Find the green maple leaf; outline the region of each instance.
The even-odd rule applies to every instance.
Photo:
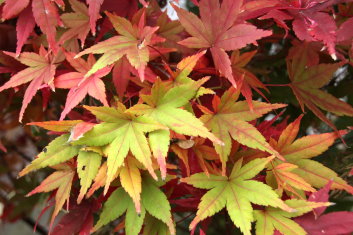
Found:
[[[241,144],[270,153],[280,158],[281,158],[280,154],[270,146],[260,132],[255,127],[248,123],[248,121],[252,121],[266,113],[267,113],[275,109],[287,106],[283,104],[270,104],[256,101],[252,101],[253,105],[253,110],[251,111],[246,101],[241,101],[235,102],[239,96],[239,90],[236,92],[234,88],[230,88],[219,100],[218,96],[214,96],[213,106],[214,112],[213,112],[202,106],[199,107],[206,113],[200,118],[216,137],[218,137],[225,145],[215,145],[215,149],[220,156],[222,164],[223,174],[225,171],[225,165],[231,150],[232,143],[231,138],[232,138]]]
[[[283,165],[283,161],[278,159],[274,160],[266,179],[269,184],[275,186],[270,182],[276,182],[279,186],[281,181],[282,181],[295,187],[302,190],[309,191],[307,188],[303,187],[305,183],[317,188],[320,188],[327,184],[330,180],[333,180],[332,188],[337,189],[343,189],[351,193],[353,192],[353,187],[349,185],[333,171],[317,161],[310,160],[310,159],[319,155],[327,150],[339,136],[345,134],[347,131],[342,131],[336,132],[311,135],[296,139],[299,131],[301,118],[301,116],[292,123],[287,126],[280,136],[278,142],[274,140],[271,141],[271,145],[283,156],[286,164],[291,164],[295,166],[291,171],[292,175],[291,178],[298,177],[306,181],[304,182],[296,181],[295,183],[291,182],[287,175],[277,174],[276,167]]]
[[[30,172],[49,166],[53,166],[65,162],[69,160],[78,154],[80,146],[74,146],[70,145],[69,140],[69,134],[65,134],[60,136],[55,139],[39,154],[37,158],[32,161],[30,165],[26,166],[19,174],[20,178]]]
[[[85,106],[85,108],[94,114],[102,123],[95,125],[92,130],[87,132],[84,136],[73,143],[76,144],[94,146],[103,146],[108,145],[105,150],[105,154],[107,155],[107,162],[108,166],[106,183],[105,188],[106,193],[112,180],[119,167],[123,165],[125,158],[130,150],[133,155],[145,166],[152,176],[156,178],[152,165],[151,152],[145,133],[166,128],[162,125],[150,118],[145,116],[137,116],[126,112],[125,107],[121,103],[118,108],[102,107],[95,107]]]
[[[307,234],[303,228],[298,224],[290,218],[299,216],[311,211],[316,208],[330,205],[332,203],[326,202],[314,202],[302,200],[291,199],[284,202],[296,211],[295,212],[289,213],[285,211],[281,210],[277,208],[269,207],[264,210],[255,210],[254,213],[255,220],[257,221],[256,226],[256,235],[270,235],[274,234],[275,229],[283,234],[288,235],[303,235]]]
[[[225,176],[211,175],[209,177],[204,173],[195,174],[190,177],[182,179],[182,181],[192,185],[197,188],[206,189],[210,189],[201,199],[196,216],[190,225],[190,229],[193,229],[198,223],[206,218],[211,216],[218,212],[225,207],[234,224],[245,234],[250,234],[251,227],[251,223],[253,220],[253,210],[251,203],[260,205],[278,207],[287,211],[292,211],[292,209],[284,203],[274,191],[269,186],[254,180],[249,180],[252,178],[265,168],[266,164],[270,162],[274,157],[256,159],[243,166],[242,165],[242,159],[236,162],[229,177]]]
[[[137,214],[133,201],[127,192],[123,188],[119,188],[113,192],[104,205],[100,218],[94,228],[95,231],[101,227],[118,218],[126,212],[125,223],[125,229],[127,234],[139,234],[143,224],[145,217],[153,216],[157,220],[161,221],[168,226],[170,234],[175,234],[175,230],[171,213],[171,208],[166,196],[159,188],[163,183],[155,181],[148,176],[145,176],[142,181],[141,206],[141,213]],[[157,201],[158,206],[155,205]]]

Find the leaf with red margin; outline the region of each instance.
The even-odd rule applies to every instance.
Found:
[[[8,52],[3,52],[6,54],[13,57],[20,62],[25,65],[30,66],[16,74],[7,82],[0,88],[0,92],[6,89],[13,88],[26,83],[30,82],[30,84],[27,88],[24,97],[22,106],[20,111],[19,120],[21,122],[25,110],[35,94],[42,84],[46,84],[53,88],[53,81],[55,73],[56,67],[51,61],[50,56],[46,56],[47,53],[43,47],[41,47],[39,54],[31,52],[24,52],[17,58],[15,54]]]
[[[232,144],[231,138],[246,146],[270,153],[277,156],[278,158],[282,158],[278,152],[272,148],[259,131],[252,125],[247,122],[254,120],[275,109],[287,106],[283,104],[271,104],[255,101],[253,101],[253,111],[251,111],[246,101],[235,101],[239,98],[240,91],[235,91],[235,88],[231,88],[225,92],[221,98],[215,95],[213,101],[213,105],[214,113],[210,114],[206,113],[200,118],[216,137],[217,137],[226,145],[214,145],[217,153],[219,153],[222,164],[222,171],[225,175],[225,167],[231,150]]]
[[[90,55],[87,62],[81,58],[74,59],[75,54],[70,52],[66,52],[66,60],[79,72],[72,72],[63,74],[55,78],[55,87],[59,88],[63,88],[70,89],[66,100],[65,107],[60,116],[60,120],[63,120],[68,113],[76,106],[88,95],[100,101],[104,106],[108,106],[108,103],[106,99],[105,86],[101,78],[109,74],[111,70],[111,66],[105,67],[99,70],[87,77],[84,76],[91,68],[95,62],[93,55]]]
[[[240,85],[241,93],[246,99],[248,103],[251,110],[253,109],[252,100],[252,89],[258,92],[262,97],[267,98],[263,94],[259,89],[260,88],[265,89],[268,93],[268,90],[262,82],[251,72],[244,68],[250,61],[256,53],[257,51],[246,52],[241,54],[238,49],[232,53],[231,58],[231,64],[234,78],[235,76],[236,83]]]
[[[305,136],[296,140],[295,139],[299,131],[301,116],[296,120],[287,126],[287,127],[282,133],[277,144],[274,139],[270,144],[285,158],[286,162],[298,166],[290,172],[297,175],[303,179],[312,186],[318,188],[324,187],[327,182],[333,179],[332,189],[342,189],[353,194],[353,187],[349,185],[333,171],[320,163],[309,159],[317,156],[326,151],[334,142],[339,136],[347,133],[347,131],[343,131],[313,135]],[[273,167],[282,164],[282,161],[277,159],[273,161]],[[268,175],[267,182],[271,182],[273,176]]]
[[[43,128],[50,131],[61,132],[70,132],[74,126],[82,122],[82,120],[69,120],[65,121],[55,121],[37,122],[33,122],[25,124],[27,125],[35,125]]]
[[[32,0],[32,11],[36,22],[42,31],[47,37],[48,42],[50,46],[54,53],[55,55],[58,51],[58,49],[55,38],[56,36],[56,26],[57,26],[62,22],[58,21],[60,20],[59,14],[57,8],[53,2],[49,0]]]
[[[333,113],[339,116],[344,115],[349,116],[353,116],[353,107],[347,103],[338,99],[330,94],[321,90],[320,89],[330,81],[334,72],[344,64],[344,62],[329,64],[318,64],[318,60],[314,59],[317,63],[309,65],[303,61],[310,61],[309,53],[307,52],[303,54],[300,52],[309,50],[311,44],[305,43],[292,47],[287,58],[287,67],[289,76],[291,81],[290,85],[304,113],[304,105],[308,108],[325,123],[335,130],[337,130],[333,123],[319,110],[322,109]]]
[[[239,22],[236,21],[238,15],[243,1],[224,0],[221,5],[218,0],[203,0],[199,2],[200,15],[201,19],[192,13],[180,8],[173,6],[178,14],[181,23],[185,29],[192,37],[187,38],[180,42],[179,43],[191,48],[210,48],[211,53],[216,67],[219,72],[229,80],[234,87],[238,87],[232,73],[231,63],[226,51],[239,49],[245,47],[247,44],[256,43],[257,40],[272,34],[272,32],[259,29],[254,26],[243,21]]]
[[[52,226],[55,218],[56,217],[63,206],[65,202],[69,200],[72,183],[75,173],[70,167],[66,167],[68,168],[65,170],[60,170],[53,173],[43,180],[41,184],[29,193],[27,196],[30,196],[37,193],[42,192],[48,192],[57,189],[57,191],[55,197],[55,208],[51,218],[50,227]]]
[[[196,216],[189,226],[190,230],[194,229],[199,222],[215,214],[225,207],[233,223],[245,234],[250,235],[251,223],[253,220],[253,209],[251,203],[260,205],[278,207],[285,211],[291,212],[295,211],[290,206],[286,205],[272,189],[271,187],[262,183],[251,179],[252,178],[265,168],[265,166],[275,157],[268,157],[254,160],[242,166],[242,159],[236,162],[229,176],[212,175],[208,176],[203,173],[194,174],[190,177],[182,179],[182,182],[193,185],[194,187],[208,190],[201,199]]]

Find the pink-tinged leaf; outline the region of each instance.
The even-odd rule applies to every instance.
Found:
[[[19,116],[19,120],[21,123],[23,116],[24,112],[30,102],[36,93],[37,91],[40,87],[42,83],[41,77],[39,77],[32,80],[32,81],[29,86],[28,86],[24,95],[24,97],[22,105]]]
[[[326,13],[320,12],[312,13],[308,16],[305,15],[296,17],[293,23],[293,29],[299,39],[309,41],[322,41],[328,49],[329,54],[334,58],[336,53],[335,51],[336,35],[336,31],[337,29],[336,24],[332,16]]]
[[[58,22],[59,16],[57,8],[50,0],[33,0],[32,3],[32,7],[33,15],[37,24],[38,24],[43,33],[47,36],[47,39],[51,49],[52,49],[55,54],[58,50],[55,38],[56,36],[56,26],[58,26]]]
[[[307,214],[301,217],[296,218],[295,221],[303,227],[308,234],[313,235],[321,235],[323,234],[328,235],[347,234],[351,234],[353,231],[353,212],[339,211],[341,212],[334,212],[323,215],[317,219],[311,214]]]
[[[71,129],[71,134],[69,138],[69,141],[75,141],[81,138],[84,134],[92,129],[96,124],[87,122],[81,122],[77,124]]]
[[[318,191],[311,194],[308,199],[309,201],[318,202],[328,202],[329,200],[329,192],[331,188],[333,181],[331,180],[322,188]],[[318,207],[320,208],[316,208],[313,210],[316,217],[318,217],[322,215],[326,209],[326,207]]]
[[[232,50],[239,49],[244,47],[248,44],[255,43],[256,41],[257,40],[271,35],[272,33],[271,31],[267,31],[259,29],[258,30],[255,26],[248,24],[237,24],[228,30],[219,38],[215,44],[216,47],[218,47],[222,48],[227,51]]]
[[[17,37],[17,41],[16,56],[20,56],[19,55],[24,44],[30,35],[33,31],[35,26],[35,21],[33,16],[31,7],[29,6],[23,11],[22,11],[18,18],[16,26]]]
[[[353,37],[353,32],[352,28],[353,22],[353,17],[344,22],[337,31],[337,41],[339,42],[348,41],[352,39]]]
[[[72,183],[73,179],[75,175],[75,171],[69,170],[61,170],[53,173],[44,180],[43,180],[41,184],[29,193],[27,196],[30,196],[37,193],[42,192],[49,192],[54,190],[57,189],[57,191],[55,197],[55,208],[51,218],[50,228],[51,227],[53,223],[55,218],[63,206],[65,202],[65,201],[69,200]]]
[[[232,73],[231,62],[227,53],[221,48],[212,47],[210,50],[215,64],[215,67],[218,68],[218,69],[222,75],[228,79],[234,87],[237,87],[237,85],[235,81]]]
[[[6,147],[2,144],[1,140],[0,139],[0,150],[4,152],[5,154],[7,151]]]
[[[6,20],[18,15],[21,11],[27,7],[29,3],[29,0],[6,0],[5,3],[2,13],[2,19]]]
[[[100,14],[99,14],[101,6],[104,0],[86,0],[86,1],[89,6],[90,23],[91,29],[92,34],[95,35],[96,33],[96,21],[100,18]]]
[[[56,88],[70,89],[77,86],[83,78],[82,73],[76,72],[70,72],[61,75],[56,78],[55,77],[54,84]]]
[[[105,87],[103,81],[98,78],[94,77],[90,77],[86,79],[86,80],[76,87],[71,88],[67,96],[67,98],[63,112],[61,114],[60,120],[63,120],[68,113],[84,99],[87,94],[99,100],[106,106],[108,106],[106,99],[105,91]]]

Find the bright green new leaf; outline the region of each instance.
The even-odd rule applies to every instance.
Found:
[[[189,112],[180,108],[188,103],[193,98],[194,98],[199,88],[206,80],[201,80],[197,82],[191,82],[168,89],[162,81],[157,81],[152,88],[151,95],[145,95],[141,96],[142,100],[147,104],[138,104],[129,109],[129,112],[140,114],[150,117],[178,133],[191,136],[199,136],[210,139],[212,141],[218,144],[222,144],[222,142],[211,133],[208,130],[199,119]]]
[[[222,141],[225,145],[215,145],[215,149],[220,156],[222,164],[222,170],[225,174],[225,165],[231,150],[232,142],[231,138],[240,143],[246,146],[268,152],[269,153],[281,158],[280,154],[270,146],[260,132],[252,125],[247,122],[260,117],[265,114],[275,109],[285,107],[285,104],[272,104],[255,101],[253,101],[253,111],[251,111],[246,101],[241,101],[235,102],[239,96],[239,92],[232,88],[224,93],[220,100],[216,95],[214,98],[218,102],[213,102],[214,113],[207,113],[202,116],[201,119],[207,127],[211,129],[212,133]]]
[[[95,231],[101,227],[116,219],[121,216],[126,212],[125,223],[126,234],[139,234],[142,227],[145,216],[147,213],[162,222],[168,227],[171,234],[175,234],[175,230],[171,215],[171,208],[166,196],[159,188],[156,182],[148,176],[143,179],[141,199],[142,199],[141,210],[139,214],[136,211],[134,203],[130,196],[123,188],[119,188],[113,192],[104,205],[100,218],[94,228]]]
[[[80,193],[77,200],[78,205],[82,200],[91,184],[93,180],[96,176],[101,163],[102,156],[99,154],[94,152],[88,151],[89,152],[83,151],[81,150],[78,155],[77,160],[77,170],[80,181],[81,186]]]
[[[84,144],[92,146],[99,146],[108,145],[104,152],[108,157],[107,161],[108,167],[105,189],[106,194],[113,177],[120,166],[123,165],[125,158],[130,150],[133,155],[145,166],[152,176],[156,178],[152,165],[151,152],[145,133],[160,129],[164,129],[166,128],[149,117],[143,116],[137,117],[129,113],[124,112],[125,107],[120,106],[118,109],[105,107],[85,107],[103,121],[102,123],[95,125],[91,131],[87,132],[84,136],[74,143],[77,144]]]
[[[274,234],[275,229],[283,234],[287,235],[303,235],[307,234],[303,228],[298,224],[292,220],[290,218],[299,216],[311,211],[316,208],[330,205],[330,203],[324,202],[314,202],[302,200],[297,200],[294,199],[285,201],[285,203],[296,211],[294,213],[290,213],[271,207],[267,208],[264,210],[258,210],[254,211],[254,215],[256,222],[256,235],[270,235]]]
[[[236,226],[246,235],[250,235],[251,223],[253,220],[253,210],[251,204],[252,203],[260,205],[278,207],[287,211],[293,211],[289,206],[285,204],[273,190],[268,186],[260,182],[251,179],[264,169],[267,163],[271,161],[273,157],[261,158],[254,160],[243,166],[242,165],[242,159],[236,162],[229,177],[224,176],[210,175],[209,177],[204,173],[195,174],[190,177],[183,179],[182,181],[192,185],[197,188],[210,189],[201,199],[196,216],[190,225],[190,229],[192,229],[201,221],[213,215],[226,207],[229,215]]]
[[[69,134],[65,134],[60,136],[55,139],[40,153],[36,159],[32,161],[30,165],[29,165],[20,172],[19,175],[21,177],[27,174],[32,171],[40,169],[48,166],[52,166],[57,164],[62,163],[72,158],[77,155],[80,148],[80,146],[73,146],[68,143]]]

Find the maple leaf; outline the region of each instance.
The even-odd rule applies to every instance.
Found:
[[[301,40],[309,42],[318,41],[323,42],[332,58],[335,60],[337,59],[335,47],[337,40],[337,28],[335,20],[331,15],[323,11],[327,8],[333,6],[333,1],[328,0],[318,1],[314,0],[306,1],[295,0],[293,1],[278,1],[276,6],[269,10],[261,19],[266,19],[273,18],[278,25],[286,30],[286,34],[289,29],[284,20],[292,20],[292,28],[297,37]]]
[[[195,15],[183,9],[173,6],[178,14],[181,24],[192,37],[190,37],[178,43],[191,48],[210,48],[210,49],[216,69],[231,82],[235,88],[237,85],[232,73],[231,62],[226,52],[227,51],[234,50],[242,48],[251,43],[256,43],[257,40],[272,34],[272,32],[259,29],[252,25],[245,22],[235,22],[240,11],[242,1],[224,0],[221,5],[218,0],[201,0],[199,6],[201,20]]]
[[[80,188],[80,193],[77,200],[77,203],[80,204],[83,198],[91,184],[98,172],[98,168],[100,167],[102,157],[100,154],[90,151],[84,151],[80,150],[78,154],[77,159],[77,172],[80,179],[81,189]]]
[[[231,138],[246,146],[268,152],[275,155],[280,158],[281,158],[277,151],[270,146],[262,135],[255,127],[247,122],[251,121],[275,109],[284,107],[287,105],[279,104],[270,104],[256,101],[252,101],[253,105],[253,109],[252,112],[246,102],[246,101],[233,102],[238,99],[240,91],[235,91],[235,88],[231,88],[225,92],[221,98],[215,95],[212,104],[214,111],[213,112],[202,106],[199,106],[205,114],[200,118],[211,131],[216,136],[226,145],[215,145],[216,152],[220,155],[222,166],[222,172],[225,173],[225,165],[229,156],[232,144]]]
[[[20,13],[17,21],[16,28],[17,43],[16,52],[16,58],[20,55],[22,47],[30,35],[33,31],[36,23],[35,24],[35,19],[34,19],[31,7],[28,6]],[[19,2],[25,2],[23,1],[16,1]]]
[[[173,152],[181,159],[186,167],[188,177],[190,174],[189,153],[196,157],[197,162],[206,175],[208,175],[211,173],[215,174],[215,170],[213,168],[208,162],[209,161],[216,160],[220,159],[214,148],[210,147],[205,144],[205,140],[201,138],[194,138],[192,139],[183,141],[183,140],[179,141],[175,144],[170,147]]]
[[[100,8],[104,1],[105,0],[86,0],[86,1],[89,6],[89,21],[92,33],[94,36],[96,33],[96,21],[100,18],[99,11],[100,13]]]
[[[26,196],[30,196],[40,192],[48,192],[57,189],[55,196],[55,207],[54,211],[52,215],[50,226],[51,227],[53,223],[55,218],[63,206],[65,202],[69,200],[72,183],[76,172],[72,170],[71,167],[66,166],[62,166],[59,170],[53,173],[43,180],[41,184],[33,190]]]
[[[335,130],[337,130],[333,123],[319,110],[322,109],[333,113],[339,116],[344,115],[353,116],[353,108],[348,104],[325,92],[320,89],[330,81],[334,72],[344,64],[343,62],[331,64],[318,64],[318,55],[314,56],[314,58],[310,58],[308,54],[313,54],[312,50],[309,43],[303,43],[291,48],[287,60],[287,66],[289,77],[291,81],[290,86],[294,93],[304,113],[304,105],[308,108],[325,123]]]
[[[102,68],[89,76],[85,76],[94,64],[95,62],[93,55],[90,55],[87,62],[81,58],[74,59],[74,53],[66,52],[66,60],[79,72],[72,72],[63,74],[57,77],[54,82],[56,88],[69,88],[70,90],[67,96],[65,107],[62,113],[61,112],[60,120],[63,120],[68,113],[84,99],[87,94],[97,99],[102,102],[106,106],[108,106],[108,103],[106,99],[105,86],[101,78],[109,74],[111,70],[110,66]]]
[[[251,89],[253,89],[259,93],[260,95],[264,97],[263,93],[258,89],[260,88],[265,89],[267,92],[268,90],[262,82],[251,72],[244,68],[250,61],[256,53],[257,51],[246,52],[241,54],[240,54],[239,50],[237,50],[232,53],[231,58],[231,63],[233,75],[235,78],[237,83],[240,84],[241,93],[246,99],[248,103],[251,110],[253,109],[252,100],[252,93]]]
[[[37,23],[41,30],[47,37],[48,42],[51,49],[52,49],[55,55],[58,51],[58,49],[55,38],[56,36],[56,26],[61,25],[60,17],[57,8],[54,3],[50,0],[32,0],[32,10],[36,23]]]
[[[51,142],[49,144],[38,156],[37,158],[32,161],[30,165],[26,166],[19,174],[20,178],[25,175],[32,171],[40,169],[49,166],[53,166],[65,162],[69,160],[78,154],[80,146],[73,146],[68,143],[69,134],[65,134],[58,137]]]
[[[351,193],[353,192],[353,187],[349,185],[333,171],[320,163],[309,159],[317,156],[324,152],[334,143],[335,139],[339,137],[336,132],[305,136],[296,140],[295,139],[298,134],[300,124],[301,116],[290,124],[287,127],[280,136],[278,142],[274,140],[271,141],[272,146],[281,154],[286,161],[286,163],[291,169],[290,176],[288,173],[284,174],[278,174],[278,168],[281,168],[282,161],[277,159],[272,162],[272,167],[268,168],[274,172],[268,174],[266,179],[268,183],[273,182],[273,177],[278,178],[277,182],[280,186],[282,182],[286,182],[298,189],[309,191],[313,191],[309,185],[318,188],[323,187],[328,181],[333,180],[332,188],[337,189],[343,189]],[[345,131],[341,131],[340,134],[345,134]]]
[[[115,29],[121,36],[115,36],[97,44],[79,53],[76,57],[91,53],[98,54],[103,54],[85,76],[87,77],[98,71],[98,70],[115,63],[125,55],[132,66],[138,70],[141,81],[144,81],[144,74],[145,68],[149,59],[149,51],[148,46],[162,41],[161,40],[152,35],[157,31],[158,27],[153,27],[145,26],[144,17],[144,13],[141,17],[138,25],[132,25],[131,22],[124,18],[106,12]]]
[[[76,0],[69,0],[71,7],[74,11],[73,13],[66,13],[61,15],[61,19],[64,25],[69,28],[67,31],[62,34],[58,43],[61,44],[70,39],[77,37],[81,42],[81,47],[84,47],[85,41],[90,29],[90,24],[89,26],[90,19],[89,15],[88,10],[85,4]]]
[[[171,216],[171,208],[165,194],[159,189],[159,185],[155,183],[150,177],[144,177],[142,182],[141,205],[141,212],[139,215],[135,210],[134,204],[129,195],[124,190],[123,188],[119,188],[113,192],[104,205],[100,218],[94,228],[95,232],[99,228],[123,215],[126,211],[125,222],[125,230],[127,234],[139,234],[145,218],[148,214],[161,221],[167,225],[171,234],[175,234],[175,230]],[[159,203],[157,208],[155,204],[156,200]]]
[[[311,235],[327,234],[331,235],[340,234],[348,234],[353,232],[353,212],[348,212],[344,211],[327,213],[328,214],[323,214],[326,208],[327,207],[320,207],[311,212],[304,215],[295,219],[295,221],[299,224]],[[329,193],[331,186],[333,182],[329,181],[323,188],[316,192],[312,193],[309,197],[308,201],[319,202],[327,202],[329,198]]]
[[[151,152],[145,133],[160,129],[165,129],[164,126],[145,116],[139,116],[137,117],[129,113],[125,112],[126,108],[121,104],[118,108],[102,107],[97,107],[83,106],[97,117],[96,118],[104,122],[94,126],[93,129],[85,133],[83,137],[72,143],[77,144],[82,144],[92,146],[103,146],[109,144],[105,150],[105,154],[108,156],[107,163],[108,168],[105,189],[105,193],[106,193],[113,178],[118,169],[124,162],[124,160],[130,150],[137,160],[144,165],[153,177],[156,177],[152,165]]]
[[[270,235],[274,234],[274,231],[277,230],[283,234],[287,235],[304,235],[308,233],[304,230],[301,226],[291,219],[291,218],[299,216],[311,211],[315,208],[326,206],[330,205],[332,203],[320,202],[313,202],[302,200],[292,199],[284,202],[296,211],[289,213],[284,211],[277,208],[269,207],[264,210],[254,210],[254,216],[256,221],[256,234]]]
[[[208,217],[213,215],[225,207],[234,224],[245,234],[250,235],[251,223],[253,220],[253,210],[251,204],[252,203],[260,205],[277,207],[290,212],[294,210],[286,205],[270,187],[260,182],[251,179],[266,167],[265,166],[275,157],[270,157],[268,158],[256,159],[242,166],[242,159],[241,159],[235,163],[229,177],[225,176],[212,175],[208,176],[204,173],[199,173],[195,174],[190,177],[182,179],[182,182],[193,185],[194,187],[209,190],[201,199],[196,216],[189,226],[190,230],[194,229],[197,224]]]
[[[53,63],[53,59],[49,56],[44,48],[45,47],[41,47],[39,53],[39,54],[31,52],[24,52],[18,57],[13,53],[7,52],[3,52],[6,54],[13,57],[20,62],[25,65],[30,66],[23,70],[12,76],[10,80],[0,87],[0,92],[6,89],[13,88],[26,83],[30,82],[30,84],[26,90],[24,97],[22,106],[20,111],[19,120],[21,122],[25,110],[28,105],[37,91],[41,87],[43,83],[49,85],[53,90],[54,86],[53,81],[55,73],[56,67],[57,66]]]

